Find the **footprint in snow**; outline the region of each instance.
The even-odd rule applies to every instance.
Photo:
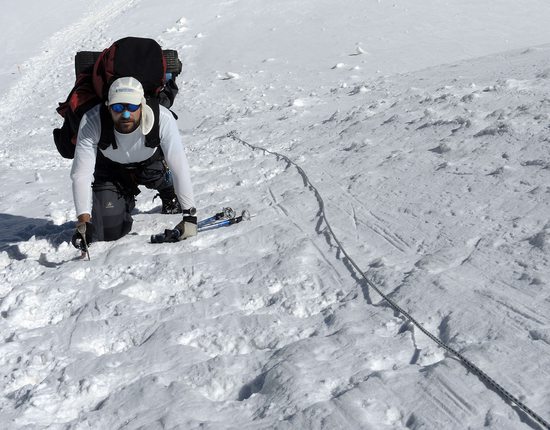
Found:
[[[240,79],[240,75],[236,73],[230,72],[225,72],[225,74],[224,75],[220,75],[218,76],[220,80],[227,80],[236,79]]]
[[[346,67],[346,64],[344,63],[338,63],[332,67],[333,70],[338,69],[342,69]]]
[[[366,53],[366,51],[359,46],[356,46],[356,49],[354,53],[348,55],[351,56],[355,56],[362,55]]]
[[[176,26],[166,29],[165,32],[166,33],[184,32],[190,30],[187,26],[187,20],[184,16],[177,21]]]

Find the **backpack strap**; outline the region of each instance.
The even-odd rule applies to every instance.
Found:
[[[152,110],[154,114],[154,122],[153,126],[151,130],[145,137],[145,146],[152,148],[160,147],[160,110],[159,99],[156,97],[152,97],[147,99],[147,104]]]
[[[102,104],[100,108],[101,131],[101,135],[97,146],[102,150],[104,150],[111,146],[116,150],[117,146],[114,130],[114,123],[108,108],[105,104]],[[158,98],[154,97],[147,100],[147,104],[152,110],[154,114],[154,121],[152,129],[145,137],[145,146],[152,148],[160,147],[160,110]]]
[[[115,136],[114,131],[114,123],[108,108],[104,103],[100,107],[101,133],[101,135],[98,143],[98,147],[102,150],[104,150],[111,146],[115,149],[117,149],[117,145]]]

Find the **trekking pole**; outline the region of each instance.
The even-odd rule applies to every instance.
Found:
[[[251,220],[251,215],[247,210],[243,210],[241,215],[232,217],[233,218],[223,220],[219,222],[203,226],[198,228],[198,231],[201,232],[207,231],[223,227],[228,226],[239,223],[243,221]]]
[[[224,207],[222,211],[208,218],[201,220],[197,223],[197,231],[200,232],[211,230],[232,225],[251,218],[250,213],[246,210],[242,211],[241,215],[237,216],[235,210],[229,207]],[[182,232],[177,229],[166,229],[164,233],[152,235],[151,238],[151,243],[160,243],[177,242]]]
[[[230,207],[226,207],[222,209],[222,211],[208,218],[202,220],[198,222],[198,228],[200,228],[219,220],[224,219],[229,219],[234,218],[236,214],[234,210]]]

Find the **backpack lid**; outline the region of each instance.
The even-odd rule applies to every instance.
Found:
[[[120,77],[133,77],[141,83],[146,97],[157,95],[164,85],[166,69],[166,61],[161,47],[155,40],[147,38],[127,37],[114,42],[112,46],[104,50],[100,55],[94,66],[93,72],[94,78],[94,86],[96,93],[104,99],[107,99],[109,87],[113,81]]]

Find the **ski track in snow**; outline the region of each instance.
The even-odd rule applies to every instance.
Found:
[[[286,154],[304,168],[327,202],[327,213],[340,239],[368,276],[426,327],[474,362],[542,415],[549,419],[550,332],[548,282],[548,195],[547,126],[550,110],[546,95],[550,67],[547,46],[391,76],[361,78],[362,55],[350,56],[345,67],[328,68],[309,82],[284,81],[277,58],[252,68],[216,73],[233,79],[202,77],[185,71],[175,110],[183,113],[182,133],[188,149],[200,213],[206,216],[226,205],[251,210],[252,220],[181,243],[157,246],[146,243],[149,236],[177,222],[177,216],[160,216],[148,190],[139,195],[133,233],[114,243],[94,243],[91,262],[77,260],[69,243],[74,214],[68,184],[68,162],[52,154],[51,128],[60,122],[52,113],[72,78],[72,52],[108,45],[110,27],[132,19],[136,0],[98,6],[91,15],[57,33],[45,45],[44,54],[25,63],[23,76],[2,99],[2,173],[7,191],[2,191],[0,254],[0,390],[0,420],[10,428],[278,428],[372,428],[381,429],[462,428],[535,429],[501,398],[392,311],[356,277],[319,225],[319,205],[298,172],[281,160],[222,137],[236,129],[246,142]],[[198,62],[210,34],[195,21],[178,15],[158,38],[184,55],[190,67]],[[208,4],[208,19],[224,20],[239,6],[239,1]],[[43,112],[30,116],[23,106],[39,96]],[[27,120],[30,131],[17,126]]]
[[[59,120],[55,113],[58,101],[66,98],[67,83],[74,82],[74,53],[80,50],[94,50],[109,43],[106,31],[107,24],[125,11],[135,7],[136,0],[110,2],[108,6],[94,7],[92,12],[75,23],[55,33],[44,45],[42,54],[30,60],[21,66],[22,76],[1,99],[0,108],[0,116],[4,119],[0,129],[3,136],[7,137],[2,149],[2,160],[11,162],[4,167],[29,168],[25,162],[25,151],[16,150],[24,145],[33,145],[34,150],[43,154],[43,160],[49,160],[51,145],[34,137],[48,132],[58,124]],[[30,119],[34,120],[32,129],[21,135],[22,130],[15,125],[28,123]],[[93,37],[88,31],[94,28]],[[42,99],[45,103],[38,103]],[[54,165],[46,167],[59,167]]]

